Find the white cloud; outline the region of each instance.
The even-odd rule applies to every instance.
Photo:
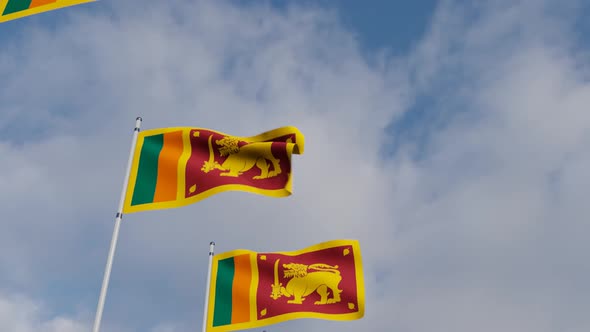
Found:
[[[87,329],[79,320],[69,317],[60,316],[47,318],[47,308],[32,300],[21,296],[9,296],[0,292],[0,330],[4,331],[19,332],[78,332]]]

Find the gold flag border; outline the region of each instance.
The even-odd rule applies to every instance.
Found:
[[[0,23],[38,14],[66,7],[92,2],[96,2],[98,0],[59,0],[54,3],[43,5],[29,9],[24,10],[6,15],[2,15],[7,5],[9,0],[0,0]]]
[[[207,128],[191,127],[180,127],[158,128],[141,131],[138,136],[136,145],[134,149],[129,181],[126,190],[123,213],[132,213],[144,211],[165,209],[181,207],[192,204],[205,199],[222,192],[231,191],[239,191],[263,195],[273,197],[285,197],[291,195],[292,191],[292,170],[289,174],[285,188],[273,190],[259,188],[243,184],[233,184],[217,186],[197,195],[187,198],[184,197],[185,193],[185,176],[178,176],[177,189],[177,198],[173,201],[149,203],[135,206],[131,205],[138,170],[140,153],[146,136],[162,134],[177,131],[182,131],[183,143],[183,152],[178,164],[178,174],[183,174],[187,162],[190,155],[190,130],[200,130],[212,132],[225,136],[231,136],[243,141],[250,142],[269,140],[289,134],[296,134],[296,143],[287,145],[288,153],[303,154],[304,150],[305,140],[304,136],[295,126],[283,126],[285,127],[276,128],[254,136],[246,137],[235,136],[225,133]]]
[[[355,271],[358,311],[352,313],[342,314],[334,314],[303,312],[289,313],[258,320],[257,315],[258,310],[256,302],[256,296],[250,296],[250,322],[226,325],[217,327],[212,327],[215,302],[216,277],[218,269],[218,261],[227,258],[249,253],[252,269],[252,280],[250,288],[250,294],[256,294],[259,278],[256,259],[258,252],[250,250],[240,249],[230,251],[218,254],[213,257],[208,303],[207,332],[213,332],[232,331],[244,329],[256,328],[279,323],[295,319],[320,319],[336,321],[349,321],[364,318],[365,304],[365,298],[364,279],[361,254],[359,241],[350,239],[340,239],[319,243],[296,251],[282,252],[267,252],[274,254],[280,254],[290,256],[295,256],[319,250],[343,246],[352,246],[355,264]]]

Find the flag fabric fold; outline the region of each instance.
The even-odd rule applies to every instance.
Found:
[[[184,127],[151,129],[139,133],[133,159],[123,212],[128,213],[150,210],[172,208],[188,205],[224,191],[243,191],[273,197],[283,197],[292,194],[291,154],[303,154],[304,146],[304,137],[295,126],[280,127],[252,137],[237,137],[209,129]]]
[[[307,318],[334,320],[354,320],[364,317],[364,283],[360,247],[357,240],[335,240],[314,245],[298,251],[261,253],[248,250],[236,250],[216,255],[213,259],[207,322],[207,332],[229,331],[259,327],[294,319]]]
[[[97,0],[0,0],[0,23],[49,11],[62,8],[95,1]]]

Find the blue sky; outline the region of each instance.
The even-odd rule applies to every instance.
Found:
[[[414,45],[426,31],[437,2],[428,0],[420,1],[398,1],[374,0],[367,2],[362,2],[351,0],[344,0],[336,2],[330,1],[293,1],[278,0],[270,2],[276,7],[283,9],[295,3],[306,6],[316,6],[333,10],[337,12],[344,27],[357,36],[362,49],[369,54],[382,49],[386,49],[396,54],[404,53]],[[244,3],[252,3],[245,0]]]
[[[166,332],[195,330],[201,323],[208,243],[215,239],[218,253],[239,248],[263,251],[291,251],[330,239],[353,238],[360,240],[365,270],[367,311],[363,319],[351,322],[297,320],[265,328],[269,331],[428,331],[444,329],[457,332],[486,331],[584,332],[590,330],[589,307],[588,221],[590,120],[589,5],[584,1],[490,1],[476,5],[460,1],[131,1],[99,1],[0,24],[0,101],[0,217],[0,330],[26,332],[89,331],[93,321],[135,116],[144,117],[143,127],[198,126],[246,136],[284,125],[296,125],[306,136],[306,154],[294,158],[294,195],[280,200],[241,193],[224,193],[185,208],[127,215],[123,221],[103,318],[103,332]]]

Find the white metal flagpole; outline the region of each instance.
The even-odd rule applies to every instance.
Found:
[[[92,332],[99,332],[103,309],[111,272],[114,253],[116,248],[120,224],[123,216],[122,212],[124,204],[131,168],[135,148],[138,134],[140,130],[142,119],[141,117],[137,117],[134,131],[132,141],[124,182],[123,188],[121,193],[120,200],[115,220],[115,224],[109,251],[102,285],[97,308],[93,329]]]
[[[208,309],[209,299],[210,287],[212,268],[212,264],[214,253],[215,242],[210,242],[209,259],[209,264],[207,277],[205,297],[204,304],[204,310],[202,328],[202,332],[206,332],[207,327]]]

